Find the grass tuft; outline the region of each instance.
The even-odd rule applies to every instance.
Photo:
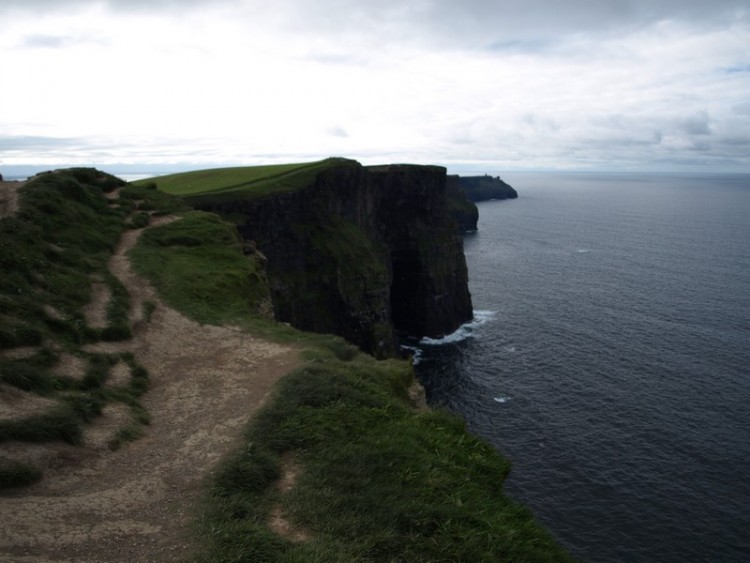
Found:
[[[13,440],[31,442],[40,442],[63,441],[75,445],[80,443],[82,438],[81,420],[73,406],[61,405],[44,414],[30,416],[22,419],[6,420],[0,420],[0,442]]]
[[[0,490],[28,486],[40,480],[42,476],[42,472],[38,469],[30,465],[10,460],[0,459]]]
[[[113,451],[120,449],[125,444],[136,440],[144,435],[145,431],[142,424],[137,422],[133,422],[119,429],[113,438],[107,444],[109,449]]]

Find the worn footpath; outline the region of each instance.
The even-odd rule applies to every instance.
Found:
[[[134,246],[142,230],[126,231],[109,265],[131,293],[134,338],[125,342],[97,344],[89,349],[104,352],[131,351],[150,374],[150,390],[141,398],[152,419],[145,436],[113,452],[106,446],[110,436],[126,415],[117,405],[108,407],[86,433],[83,447],[60,444],[0,444],[2,448],[22,450],[29,460],[44,466],[45,477],[33,486],[0,494],[0,562],[142,562],[181,561],[189,558],[198,545],[192,526],[211,475],[221,458],[239,445],[243,428],[280,377],[298,365],[298,353],[293,347],[267,342],[231,327],[202,326],[163,304],[147,282],[132,273],[126,252]],[[144,301],[158,304],[148,320],[141,318]]]

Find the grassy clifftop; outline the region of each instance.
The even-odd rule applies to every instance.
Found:
[[[208,195],[212,197],[231,196],[241,194],[245,197],[258,197],[284,191],[291,191],[309,185],[319,172],[349,161],[342,158],[328,158],[321,161],[302,163],[208,169],[161,176],[156,179],[147,179],[134,183],[138,185],[144,185],[156,180],[161,191],[173,195],[185,197]]]

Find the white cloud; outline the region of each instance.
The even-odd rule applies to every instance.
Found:
[[[492,163],[494,167],[625,167],[690,166],[700,152],[700,164],[747,170],[750,157],[743,153],[750,138],[750,23],[736,2],[690,3],[600,2],[583,11],[535,0],[536,13],[501,2],[387,1],[377,5],[342,1],[260,3],[249,1],[189,2],[70,2],[66,10],[54,11],[50,3],[25,1],[5,4],[4,31],[0,39],[0,66],[10,85],[0,89],[0,160],[7,163],[66,159],[71,162],[252,162],[274,158],[296,159],[343,155],[369,162],[390,160],[444,163],[474,161]]]

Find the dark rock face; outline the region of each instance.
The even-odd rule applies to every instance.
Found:
[[[492,177],[488,175],[481,176],[461,177],[459,179],[460,187],[464,190],[470,200],[474,202],[495,199],[513,199],[518,197],[516,190],[498,177]]]
[[[474,202],[469,199],[468,195],[461,185],[459,176],[455,175],[449,175],[446,179],[446,192],[450,211],[457,224],[459,231],[463,233],[476,231],[478,227],[479,212]]]
[[[379,358],[395,355],[397,345],[396,331],[435,337],[452,332],[473,316],[462,238],[450,212],[446,195],[446,170],[440,167],[403,165],[366,168],[353,161],[347,161],[321,172],[310,185],[302,189],[255,199],[245,198],[222,200],[201,199],[196,205],[203,209],[218,212],[235,221],[243,237],[255,241],[268,260],[267,269],[276,319],[304,330],[339,334]]]
[[[371,169],[375,190],[381,200],[375,212],[378,218],[378,234],[389,249],[393,279],[390,290],[390,296],[393,324],[398,329],[414,335],[440,336],[453,331],[473,316],[462,239],[453,220],[447,200],[445,169],[440,167],[399,165]]]

